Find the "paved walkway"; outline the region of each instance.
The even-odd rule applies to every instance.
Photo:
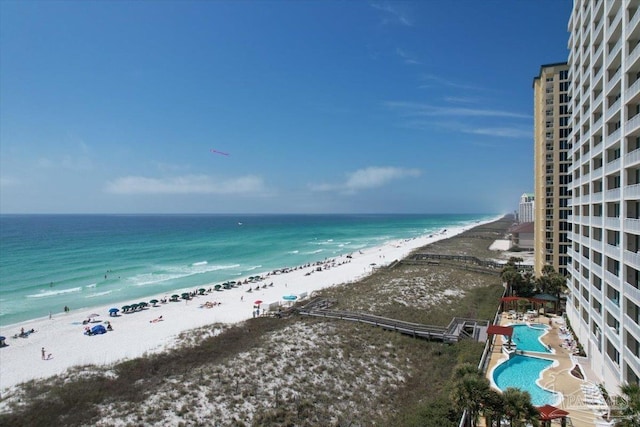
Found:
[[[562,346],[563,340],[560,335],[560,328],[565,326],[562,318],[541,316],[534,322],[551,325],[552,329],[542,337],[542,342],[555,351],[553,354],[524,352],[525,355],[539,356],[555,361],[554,366],[544,371],[539,384],[545,388],[562,394],[563,398],[561,402],[555,406],[569,412],[569,417],[574,427],[591,427],[597,425],[601,426],[606,425],[600,415],[603,411],[602,407],[585,403],[586,397],[581,386],[594,385],[588,381],[578,379],[571,374],[571,370],[577,365],[572,357],[571,352]],[[487,370],[487,376],[491,375],[493,368],[500,362],[508,358],[502,351],[503,336],[496,336]],[[504,312],[500,324],[505,325],[524,322],[508,319],[508,313]]]

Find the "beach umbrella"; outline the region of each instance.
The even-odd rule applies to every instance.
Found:
[[[130,305],[130,310],[132,311],[136,311],[138,307],[138,304],[134,304],[136,303]]]
[[[199,288],[201,289],[198,289],[198,293],[201,295],[205,295],[204,294],[206,291],[207,290],[203,288]]]
[[[189,298],[189,294],[187,293],[182,293],[182,295],[181,295],[183,299],[188,300]]]
[[[254,300],[254,305],[258,305],[262,304],[263,301],[261,300],[256,300],[255,302]]]
[[[126,312],[131,308],[130,305],[125,305],[123,306],[122,307],[122,311],[125,312]]]
[[[88,316],[90,318],[94,318],[100,316],[100,315],[96,313],[93,313]]]
[[[223,287],[219,284],[218,284],[214,286],[214,288],[217,292],[218,291]]]
[[[179,295],[175,294],[174,293],[171,297],[172,302],[173,301],[177,301],[180,297]]]
[[[115,316],[120,310],[117,308],[110,308],[109,311],[109,315],[111,316]]]
[[[150,302],[153,306],[157,306],[156,305],[159,301],[157,299],[154,299],[150,300]]]

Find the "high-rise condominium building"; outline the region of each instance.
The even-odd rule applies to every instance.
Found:
[[[540,275],[545,265],[551,265],[559,273],[566,274],[566,266],[569,259],[567,252],[570,245],[568,235],[570,228],[569,218],[570,210],[569,204],[571,176],[569,172],[570,162],[569,157],[571,145],[569,141],[570,123],[568,90],[569,86],[568,63],[542,65],[539,75],[533,80],[534,98],[534,178],[535,191],[534,274]]]
[[[533,193],[523,193],[520,199],[518,215],[518,221],[521,223],[534,222],[534,214],[535,198]]]
[[[640,0],[575,0],[568,27],[570,33],[568,45],[569,49],[572,144],[572,226],[568,285],[570,293],[567,303],[568,318],[587,354],[591,366],[610,393],[619,394],[619,386],[624,383],[638,383],[640,378],[640,45]]]

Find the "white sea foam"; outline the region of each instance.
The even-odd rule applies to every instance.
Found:
[[[262,265],[256,265],[258,266],[254,266],[247,268],[246,272],[247,271],[251,271],[255,270],[259,268],[262,268]]]
[[[324,249],[319,249],[312,251],[308,252],[304,252],[304,254],[315,254],[320,253],[324,251]]]
[[[206,265],[209,263],[206,261],[199,261],[201,262],[196,262],[191,265],[193,266],[201,266]]]
[[[298,254],[299,252],[299,250],[295,250],[287,252],[289,254]]]
[[[82,291],[82,287],[78,287],[74,288],[71,288],[62,290],[50,291],[44,291],[40,293],[37,294],[27,295],[28,298],[39,298],[50,297],[58,295]]]
[[[113,292],[111,291],[105,291],[101,292],[95,293],[85,296],[85,298],[93,298],[105,295],[111,294]]]
[[[92,283],[94,284],[86,285],[85,288],[95,288],[97,285],[97,283]]]

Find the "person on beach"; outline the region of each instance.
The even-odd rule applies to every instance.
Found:
[[[42,346],[41,353],[42,360],[45,360],[45,348],[43,347]]]

